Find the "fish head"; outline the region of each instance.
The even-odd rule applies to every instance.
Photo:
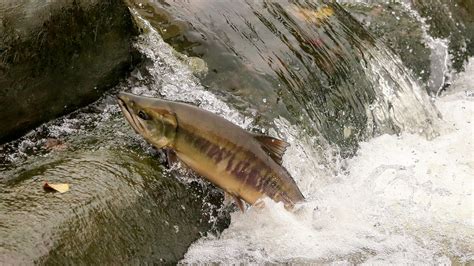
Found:
[[[169,147],[173,146],[177,128],[177,122],[175,113],[171,109],[169,102],[155,98],[140,96],[124,92],[120,92],[117,97],[119,105],[125,117],[135,131],[144,137],[146,141],[158,148]]]

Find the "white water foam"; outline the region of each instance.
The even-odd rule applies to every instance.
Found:
[[[345,264],[354,263],[381,264],[449,264],[454,261],[461,262],[472,261],[474,257],[474,210],[473,206],[474,174],[474,64],[471,59],[468,69],[453,86],[453,94],[437,99],[436,104],[444,118],[440,136],[432,140],[416,135],[404,133],[399,136],[383,135],[362,144],[356,156],[338,165],[341,169],[336,176],[329,176],[331,171],[322,171],[311,153],[312,149],[296,138],[288,137],[294,149],[304,149],[291,151],[284,157],[285,165],[292,174],[308,199],[292,213],[285,210],[282,205],[265,200],[267,208],[250,207],[246,213],[233,212],[230,227],[219,236],[210,235],[199,240],[190,247],[182,263],[205,263],[209,262],[234,263],[262,263],[266,262],[281,263],[329,263]],[[297,136],[294,128],[285,127],[284,134]]]
[[[275,204],[266,198],[264,209],[250,207],[246,213],[233,212],[231,226],[218,236],[210,235],[199,240],[191,246],[182,263],[292,262],[311,263],[326,262],[349,263],[355,262],[376,263],[449,263],[453,258],[460,261],[472,260],[474,237],[472,218],[472,174],[474,166],[472,159],[473,145],[471,119],[474,108],[471,97],[461,93],[436,101],[445,118],[445,125],[440,136],[430,141],[420,136],[405,133],[399,136],[384,135],[362,144],[357,156],[347,161],[339,161],[336,148],[330,148],[325,144],[310,138],[282,118],[275,121],[282,136],[292,144],[284,158],[284,165],[292,174],[308,200],[292,212],[286,211],[281,204]],[[155,96],[159,93],[172,100],[190,101],[221,115],[245,128],[252,120],[243,116],[203,88],[188,69],[173,55],[173,51],[149,25],[144,19],[142,24],[150,30],[137,44],[139,49],[150,58],[154,65],[148,69],[155,82],[150,85],[131,88],[134,93]]]
[[[168,100],[187,102],[192,102],[200,107],[225,117],[229,120],[238,125],[245,128],[253,122],[253,120],[240,114],[238,111],[233,109],[210,92],[204,89],[187,65],[177,58],[187,58],[185,55],[179,54],[168,44],[162,38],[158,32],[152,27],[148,21],[144,19],[133,9],[130,9],[138,25],[145,30],[146,34],[142,34],[139,40],[135,44],[140,52],[145,55],[154,64],[147,68],[152,77],[153,82],[144,86],[133,87],[131,91],[135,94],[150,96],[162,96]]]

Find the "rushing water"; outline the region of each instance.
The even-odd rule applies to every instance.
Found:
[[[0,214],[9,214],[0,220],[0,262],[86,263],[165,262],[200,263],[204,262],[343,263],[441,263],[473,261],[474,246],[472,178],[473,167],[473,90],[474,63],[454,84],[450,94],[432,101],[404,69],[399,59],[374,40],[337,5],[251,2],[236,6],[220,2],[210,5],[207,1],[177,2],[161,1],[152,5],[138,4],[130,10],[143,32],[135,45],[146,58],[144,65],[138,68],[118,88],[96,103],[67,117],[45,124],[19,141],[3,147],[0,205]],[[230,219],[226,215],[233,208],[221,207],[221,197],[213,188],[182,169],[166,170],[158,164],[160,156],[125,124],[113,97],[116,90],[129,90],[133,93],[189,102],[216,113],[248,130],[261,132],[287,140],[291,145],[284,157],[284,163],[308,200],[290,212],[266,199],[266,208],[249,207],[246,213],[232,212]],[[40,189],[43,180],[72,183],[70,194],[46,194]],[[200,55],[205,61],[178,53],[165,40],[190,56]],[[180,37],[180,29],[188,27],[192,29]],[[179,20],[165,19],[172,12]],[[307,16],[320,16],[311,21]]]
[[[166,40],[183,53],[203,58],[208,65],[209,73],[201,80],[206,89],[222,97],[246,115],[261,117],[263,126],[272,126],[269,122],[281,115],[292,123],[300,123],[316,135],[322,136],[327,140],[338,145],[343,153],[351,153],[359,141],[374,134],[416,129],[431,137],[435,135],[436,111],[430,104],[426,94],[420,92],[418,87],[400,64],[399,60],[364,30],[359,23],[337,4],[301,1],[246,1],[239,5],[234,5],[229,1],[210,2],[206,1],[194,1],[190,3],[171,1],[156,2],[151,0],[146,4],[138,4],[136,10],[164,35]],[[257,111],[249,115],[249,110]]]
[[[474,126],[474,100],[472,92],[474,79],[474,63],[452,88],[456,93],[435,100],[443,115],[444,123],[441,136],[429,141],[418,135],[404,133],[399,136],[384,135],[362,143],[356,156],[340,163],[341,172],[335,177],[321,175],[321,171],[307,167],[309,162],[318,160],[314,157],[297,158],[293,152],[284,158],[286,166],[293,175],[299,177],[297,181],[308,200],[293,213],[286,212],[282,206],[266,202],[271,208],[261,209],[252,207],[247,213],[232,213],[232,224],[218,238],[212,235],[204,238],[192,245],[183,262],[290,262],[312,263],[316,262],[367,263],[397,263],[448,264],[455,261],[464,263],[473,259],[474,237],[473,218]],[[293,139],[292,144],[302,149],[296,154],[308,154],[312,149],[307,146],[298,146],[298,141]],[[286,134],[294,134],[294,129],[287,129]],[[331,184],[327,184],[328,179],[332,180]]]
[[[474,165],[472,159],[473,145],[471,119],[473,113],[472,96],[465,90],[438,100],[436,104],[444,116],[444,120],[437,129],[442,135],[431,140],[432,134],[413,135],[408,132],[426,133],[427,127],[416,120],[437,117],[437,112],[428,100],[424,102],[421,89],[399,69],[400,62],[388,53],[369,49],[373,59],[368,61],[365,74],[371,83],[380,86],[376,92],[378,100],[369,107],[377,121],[383,125],[386,121],[385,116],[393,118],[395,124],[401,127],[399,135],[383,135],[362,143],[357,155],[353,158],[344,160],[339,157],[339,147],[309,136],[303,127],[294,125],[283,117],[273,119],[276,130],[269,133],[282,137],[292,144],[284,159],[284,164],[294,177],[308,200],[292,212],[286,211],[283,206],[266,200],[268,208],[262,209],[252,207],[244,214],[237,212],[232,214],[230,227],[216,237],[213,233],[193,244],[185,256],[183,263],[221,262],[225,263],[246,262],[302,262],[306,263],[331,262],[400,263],[404,262],[435,263],[463,262],[471,260],[474,237],[472,225],[472,174]],[[186,84],[176,84],[176,80],[170,80],[169,74],[160,72],[153,75],[162,82],[161,94],[168,98],[196,102],[205,108],[221,114],[241,126],[248,127],[252,122],[230,111],[229,107],[193,84],[191,92]],[[162,53],[161,39],[152,33],[154,53]],[[380,106],[380,116],[377,120],[377,103],[392,102],[392,109]],[[464,86],[473,80],[468,80],[458,86]]]

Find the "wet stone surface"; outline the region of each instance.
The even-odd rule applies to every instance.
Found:
[[[0,2],[0,107],[0,121],[2,125],[0,132],[0,143],[16,138],[30,129],[57,116],[67,113],[98,99],[106,89],[116,84],[140,57],[132,47],[133,38],[138,33],[132,22],[128,9],[121,0],[92,1],[51,1],[44,3],[24,0]]]
[[[203,235],[220,230],[228,224],[228,210],[221,209],[222,195],[212,186],[204,182],[191,179],[181,182],[175,178],[183,175],[162,166],[162,154],[152,149],[141,140],[125,122],[117,109],[107,104],[114,102],[113,96],[108,96],[95,105],[47,124],[48,131],[36,130],[35,134],[2,148],[15,149],[23,152],[1,151],[6,155],[19,156],[15,159],[4,158],[0,168],[0,264],[60,264],[75,263],[79,264],[116,263],[176,263],[183,255],[190,244]],[[70,190],[64,193],[50,192],[43,189],[44,182],[69,184]]]
[[[139,3],[134,6],[152,27],[141,27],[142,32],[135,44],[146,58],[122,84],[95,103],[54,121],[44,124],[23,138],[0,147],[0,264],[27,263],[63,264],[67,263],[94,264],[106,261],[113,263],[174,263],[180,260],[191,243],[210,232],[219,232],[228,226],[230,208],[222,207],[222,193],[183,169],[169,171],[161,166],[163,158],[126,124],[116,104],[115,95],[119,89],[169,99],[186,101],[217,113],[236,123],[256,132],[282,132],[287,124],[298,128],[298,133],[286,135],[298,145],[296,138],[319,137],[304,146],[314,152],[314,162],[327,165],[322,148],[337,155],[340,150],[328,148],[327,142],[337,145],[347,157],[357,150],[358,142],[377,134],[430,130],[437,113],[423,97],[417,98],[418,87],[405,83],[407,79],[402,69],[359,23],[338,5],[295,5],[291,2],[261,6],[262,2],[249,2],[244,5],[231,5],[225,2],[183,2],[162,1],[153,4]],[[70,190],[63,194],[45,192],[42,187],[45,182],[70,184]],[[157,29],[164,39],[185,55],[176,53],[156,34],[146,35]],[[75,82],[89,82],[87,78],[79,78],[66,71],[61,78],[75,77]],[[297,165],[310,161],[300,160],[302,153],[292,158]],[[317,176],[314,180],[331,179],[335,174]],[[44,66],[45,73],[55,73],[55,68]],[[97,71],[96,66],[88,61],[86,65],[92,71]],[[68,55],[74,58],[74,48]]]
[[[398,55],[406,66],[413,71],[413,72],[423,83],[427,83],[430,77],[430,49],[424,44],[422,27],[420,23],[414,19],[400,3],[389,3],[391,4],[382,3],[369,5],[365,4],[346,3],[342,5],[372,33],[372,34],[378,38]]]

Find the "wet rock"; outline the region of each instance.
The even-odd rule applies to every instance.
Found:
[[[183,255],[190,244],[214,227],[217,223],[211,220],[211,215],[215,215],[217,206],[222,197],[211,187],[207,188],[192,182],[185,184],[176,180],[175,174],[161,166],[156,155],[140,149],[139,141],[129,137],[135,135],[119,113],[114,119],[103,122],[99,127],[77,131],[59,140],[50,138],[37,140],[31,138],[23,140],[31,147],[67,144],[67,149],[49,149],[45,152],[31,152],[27,158],[0,167],[0,265],[37,264],[87,264],[153,264],[176,263]],[[53,183],[66,183],[70,185],[70,190],[63,194],[47,192],[42,188],[45,181]],[[49,124],[49,129],[58,126],[66,127],[67,121],[60,120]],[[90,118],[93,125],[101,114],[82,114]],[[79,123],[89,128],[85,118]]]
[[[409,69],[424,83],[428,82],[430,77],[430,49],[424,43],[422,25],[399,3],[393,2],[387,3],[382,3],[371,4],[357,3],[346,3],[342,5],[375,36],[395,52]]]
[[[176,51],[175,50],[173,54],[185,64],[186,64],[196,77],[200,78],[204,78],[208,73],[208,68],[206,62],[202,59],[198,57],[193,57],[187,56]]]
[[[472,1],[422,0],[415,0],[407,3],[380,1],[356,2],[350,1],[343,1],[343,6],[363,24],[367,27],[370,32],[379,38],[399,56],[407,67],[411,69],[415,75],[419,77],[429,92],[433,95],[437,94],[452,82],[450,80],[452,72],[461,72],[469,57],[474,55],[474,5]]]
[[[97,99],[104,90],[115,84],[139,57],[132,47],[132,39],[137,33],[126,5],[120,0],[49,1],[45,3],[27,0],[19,1],[8,0],[0,2],[0,103],[2,107],[0,111],[0,143],[15,138],[41,123],[76,109]]]
[[[462,71],[466,62],[470,56],[474,56],[474,2],[470,0],[457,0],[453,1],[447,0],[413,0],[412,5],[419,12],[422,17],[426,19],[426,23],[430,26],[428,30],[430,35],[437,38],[445,38],[449,40],[449,52],[452,57],[452,66],[457,71]]]

